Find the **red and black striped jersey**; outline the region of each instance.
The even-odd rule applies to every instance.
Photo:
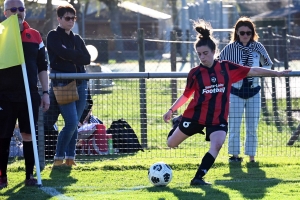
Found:
[[[38,73],[42,71],[47,71],[47,62],[45,54],[45,47],[40,34],[37,30],[30,28],[27,22],[24,21],[23,24],[24,29],[21,33],[21,37],[24,55],[29,86],[30,92],[38,93],[37,85],[38,81]],[[23,77],[22,69],[20,65],[0,70],[0,100],[6,100],[22,102],[26,101],[26,95]]]
[[[184,117],[189,118],[203,125],[210,125],[227,124],[229,105],[229,99],[231,84],[240,80],[246,77],[251,68],[243,66],[227,61],[214,61],[214,65],[210,68],[206,67],[201,64],[198,66],[190,70],[189,74],[188,74],[186,87],[183,95],[189,98],[193,94],[195,94],[193,98],[186,109],[183,114]]]

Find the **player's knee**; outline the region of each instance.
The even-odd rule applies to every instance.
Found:
[[[178,147],[178,144],[173,141],[169,138],[167,142],[168,147],[173,148]]]

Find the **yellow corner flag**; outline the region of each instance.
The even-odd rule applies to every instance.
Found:
[[[1,23],[0,24],[0,70],[18,65],[20,65],[25,62],[24,57],[22,44],[19,25],[17,15],[11,15],[10,17],[5,20]]]

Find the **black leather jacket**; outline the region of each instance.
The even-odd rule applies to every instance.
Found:
[[[62,73],[86,73],[84,65],[90,64],[90,60],[91,58],[89,53],[82,38],[78,34],[74,34],[71,30],[69,36],[64,29],[58,26],[56,30],[52,30],[48,33],[47,38],[47,47],[50,63],[51,70]]]

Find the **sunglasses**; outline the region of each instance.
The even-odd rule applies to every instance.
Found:
[[[68,17],[62,17],[66,20],[64,21],[68,21],[73,20],[71,21],[76,21],[77,17],[76,16],[72,17],[66,16]]]
[[[246,33],[248,36],[252,35],[252,31],[246,31],[248,32],[242,31],[239,32],[241,36],[244,36]]]
[[[24,12],[25,8],[23,7],[13,7],[9,9],[4,10],[6,11],[9,10],[14,13],[18,11],[17,10],[20,12]]]

